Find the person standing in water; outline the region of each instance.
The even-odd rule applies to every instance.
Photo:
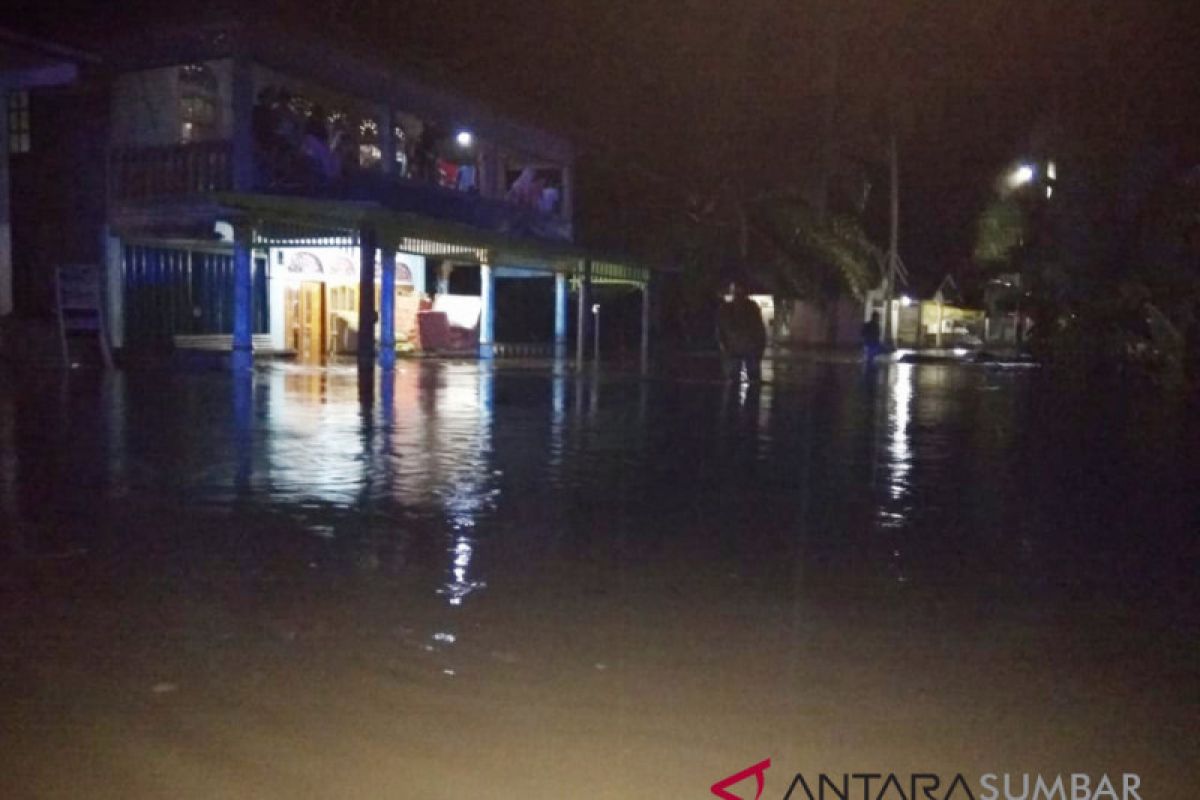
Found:
[[[865,362],[870,365],[881,350],[881,333],[880,316],[878,312],[873,312],[869,321],[865,322],[862,327],[862,342]]]
[[[725,379],[731,381],[738,379],[744,367],[746,379],[751,382],[761,382],[761,362],[766,343],[766,333],[759,306],[749,298],[743,284],[736,281],[730,284],[728,293],[717,314],[717,335]]]

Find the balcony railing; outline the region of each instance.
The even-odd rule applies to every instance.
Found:
[[[515,236],[570,241],[571,223],[561,217],[518,206],[503,201],[367,169],[357,170],[332,178],[323,177],[302,162],[284,169],[260,156],[254,172],[254,192],[265,194],[372,202],[394,211],[412,213]],[[200,197],[233,188],[232,146],[229,140],[168,146],[126,147],[111,151],[111,196],[118,205],[142,204]]]
[[[232,145],[228,140],[163,146],[115,148],[110,155],[112,199],[122,203],[150,201],[199,196],[232,188]]]

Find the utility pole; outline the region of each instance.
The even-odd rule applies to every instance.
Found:
[[[889,142],[890,200],[890,221],[889,244],[887,259],[887,272],[885,280],[885,322],[884,341],[894,346],[896,337],[896,327],[894,317],[894,299],[899,267],[898,241],[899,237],[899,184],[898,151],[894,127]]]

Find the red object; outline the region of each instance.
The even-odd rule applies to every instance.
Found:
[[[420,349],[428,351],[444,350],[449,348],[452,342],[450,325],[446,313],[438,311],[420,311],[417,315],[417,323]]]
[[[769,758],[713,784],[710,788],[711,793],[722,800],[742,800],[739,796],[730,792],[729,788],[752,776],[756,778],[757,789],[754,800],[761,798],[765,785],[765,771],[772,765]]]

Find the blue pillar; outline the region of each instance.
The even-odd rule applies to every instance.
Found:
[[[481,302],[481,310],[479,340],[479,358],[492,358],[494,354],[495,285],[494,271],[489,263],[481,263],[480,268]]]
[[[590,315],[591,260],[587,258],[580,263],[580,276],[577,303],[576,360],[576,367],[581,369],[585,359],[585,351],[588,328],[588,319]]]
[[[554,277],[555,285],[554,349],[555,358],[564,358],[566,354],[567,343],[568,289],[567,277],[565,273],[557,272]]]
[[[360,259],[358,331],[357,354],[360,368],[368,367],[373,370],[375,357],[375,325],[376,321],[375,296],[376,237],[374,229],[364,226],[359,233]]]
[[[233,280],[234,278],[232,367],[236,370],[250,369],[253,365],[253,346],[252,341],[253,319],[253,285],[251,243],[252,235],[250,227],[244,221],[234,225]]]
[[[379,363],[382,368],[389,369],[395,365],[395,344],[396,250],[392,247],[384,245],[381,249],[380,327],[380,340]]]

